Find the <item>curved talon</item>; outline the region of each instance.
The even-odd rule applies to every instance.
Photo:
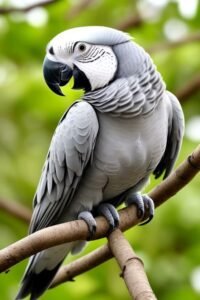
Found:
[[[108,203],[103,203],[98,206],[97,210],[99,214],[105,217],[109,224],[109,233],[113,231],[115,228],[119,226],[119,215],[116,209],[112,204]]]
[[[143,195],[142,198],[143,196],[144,205],[148,212],[148,216],[147,220],[146,220],[140,224],[138,225],[142,226],[148,223],[153,219],[154,215],[155,206],[153,200],[147,195]]]
[[[87,211],[83,211],[79,213],[78,218],[79,219],[80,219],[86,222],[87,225],[89,230],[89,235],[87,239],[87,240],[91,240],[95,234],[96,232],[96,225],[97,227],[96,221],[93,216],[91,212]]]
[[[147,195],[142,195],[138,193],[134,193],[136,194],[130,194],[126,200],[126,204],[129,206],[130,205],[136,205],[137,209],[137,215],[139,219],[143,219],[145,216],[147,212],[148,214],[148,219],[139,224],[140,226],[144,225],[148,223],[153,219],[154,213],[154,203],[152,199]]]
[[[133,193],[129,195],[125,202],[127,206],[134,205],[137,207],[137,216],[139,219],[143,219],[143,218],[145,214],[145,206],[144,202],[143,197],[141,194],[137,193]]]
[[[153,216],[149,216],[148,219],[143,222],[137,225],[142,226],[148,224],[153,218]]]

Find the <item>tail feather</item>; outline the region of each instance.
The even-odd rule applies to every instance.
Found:
[[[24,298],[30,294],[30,299],[35,300],[39,298],[50,285],[58,270],[63,261],[67,255],[71,250],[73,246],[73,243],[68,243],[57,246],[52,247],[37,254],[31,257],[22,280],[20,289],[15,299],[15,300],[19,300]]]
[[[33,271],[26,273],[24,278],[23,279],[21,287],[17,295],[16,300],[19,300],[24,298],[30,294],[31,295],[30,300],[35,300],[39,298],[42,294],[49,286],[51,282],[56,274],[62,262],[60,262],[54,269],[50,270],[45,269],[41,272],[38,274]]]

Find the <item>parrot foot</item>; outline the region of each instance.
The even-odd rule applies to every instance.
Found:
[[[127,206],[132,205],[136,205],[137,209],[137,214],[138,218],[143,219],[148,213],[148,218],[143,222],[139,225],[144,225],[148,223],[153,219],[154,213],[154,203],[152,199],[147,195],[142,195],[138,193],[134,193],[129,195],[125,202]]]
[[[100,215],[104,216],[109,224],[109,228],[110,226],[108,233],[110,233],[116,228],[119,226],[119,215],[116,209],[112,204],[108,203],[103,203],[99,205],[97,209],[99,215]]]
[[[83,211],[79,213],[78,218],[80,220],[81,220],[85,221],[88,227],[89,231],[89,235],[87,239],[88,241],[92,239],[96,232],[96,225],[97,227],[96,221],[93,216],[91,212],[87,211]]]

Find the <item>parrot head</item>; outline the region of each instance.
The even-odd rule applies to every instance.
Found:
[[[43,72],[45,80],[50,89],[59,95],[63,95],[60,87],[66,85],[73,75],[74,81],[73,89],[84,89],[86,92],[95,90],[104,87],[114,80],[115,77],[119,68],[119,61],[116,50],[118,45],[130,42],[130,36],[118,30],[102,26],[89,26],[87,27],[79,27],[67,30],[54,37],[48,44],[43,66]]]

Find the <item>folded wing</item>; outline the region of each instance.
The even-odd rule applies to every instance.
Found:
[[[164,173],[164,178],[166,178],[170,173],[173,167],[180,149],[182,141],[184,130],[184,118],[183,114],[182,109],[179,102],[175,96],[171,93],[167,91],[167,96],[170,102],[169,109],[169,115],[168,132],[167,145],[163,156],[161,160],[156,168],[153,173],[155,176],[156,179]]]
[[[34,199],[34,209],[30,227],[30,233],[51,225],[56,224],[62,211],[68,207],[73,198],[74,193],[78,187],[83,173],[92,156],[98,131],[98,121],[94,110],[91,105],[84,101],[74,103],[64,115],[60,121],[52,139],[49,151],[45,162],[40,180]]]

